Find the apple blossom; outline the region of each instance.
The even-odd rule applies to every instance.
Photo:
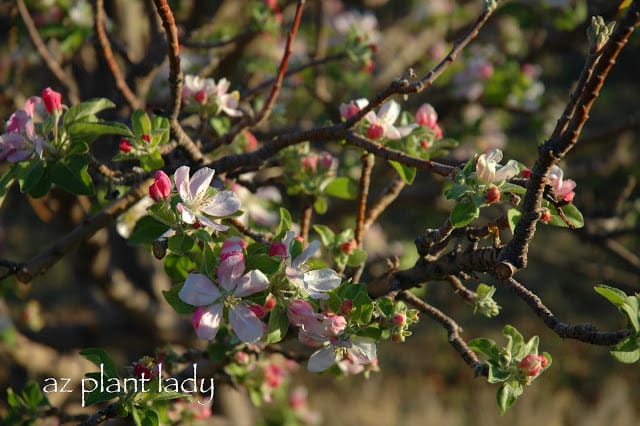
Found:
[[[406,324],[406,318],[405,314],[401,312],[398,312],[392,316],[392,321],[395,326],[402,326]]]
[[[36,134],[33,116],[27,109],[19,109],[13,113],[7,122],[5,127],[6,133],[0,135],[0,160],[6,160],[10,162],[19,162],[31,157],[34,153],[41,158],[42,156],[46,142],[41,136]]]
[[[154,178],[154,182],[150,185],[149,190],[149,194],[154,201],[164,200],[168,198],[171,192],[171,187],[172,187],[170,179],[164,171],[159,170],[155,172]]]
[[[529,354],[522,359],[518,365],[521,370],[525,376],[532,377],[538,376],[544,369],[548,365],[548,361],[546,357],[542,355],[533,354]]]
[[[425,103],[417,110],[415,119],[417,124],[428,128],[434,131],[434,135],[436,139],[441,139],[443,134],[442,130],[437,122],[438,118],[437,112],[435,110],[429,103]]]
[[[217,272],[218,285],[214,284],[207,276],[197,273],[192,273],[188,275],[183,286],[178,295],[182,301],[197,307],[192,320],[198,337],[207,340],[213,340],[216,336],[223,318],[225,308],[227,309],[229,321],[233,330],[240,340],[246,343],[252,343],[258,341],[264,332],[263,323],[250,308],[252,303],[241,299],[264,290],[270,285],[268,279],[260,270],[253,270],[243,274],[245,267],[245,259],[243,253],[237,253],[228,257],[220,263]]]
[[[181,215],[182,221],[188,224],[194,224],[198,221],[204,225],[208,226],[220,231],[228,230],[227,226],[216,223],[203,214],[205,214],[216,217],[221,217],[231,215],[239,209],[240,203],[234,192],[226,190],[218,192],[212,196],[207,195],[209,186],[213,178],[215,171],[212,169],[204,167],[195,172],[191,178],[189,178],[190,167],[186,166],[182,166],[175,171],[174,179],[178,193],[183,202],[177,204],[177,208]]]
[[[370,125],[367,133],[370,138],[374,139],[378,137],[387,137],[385,138],[396,140],[408,135],[413,129],[415,125],[396,127],[394,125],[400,114],[401,110],[399,104],[393,100],[389,100],[382,105],[377,114],[371,110],[363,117]]]
[[[313,299],[328,299],[329,296],[324,293],[335,288],[342,282],[336,271],[326,268],[314,270],[310,270],[306,264],[307,260],[320,248],[320,241],[314,241],[293,260],[290,251],[296,232],[288,231],[283,241],[286,248],[286,255],[285,259],[286,265],[286,274],[289,281],[299,288],[304,289]]]
[[[351,101],[347,104],[342,103],[339,107],[340,115],[345,121],[354,116],[361,110],[369,104],[368,100],[364,98],[361,98],[354,101]]]
[[[506,165],[502,166],[498,169],[496,169],[503,156],[501,149],[493,148],[478,157],[476,165],[476,175],[481,182],[486,183],[498,183],[510,179],[518,174],[518,168],[516,160],[509,160]]]
[[[570,179],[563,180],[563,172],[561,168],[556,165],[553,165],[550,170],[547,178],[556,196],[568,202],[572,202],[575,196],[575,192],[573,190],[576,186],[576,182]]]
[[[230,93],[227,93],[230,84],[228,80],[224,78],[221,78],[216,86],[216,100],[220,109],[228,115],[232,117],[237,117],[243,115],[242,111],[238,108],[239,98],[239,94],[236,90]]]
[[[52,90],[49,86],[42,91],[41,97],[47,110],[49,114],[59,113],[61,110],[61,93]]]
[[[371,363],[376,357],[376,346],[374,342],[369,339],[357,336],[343,336],[331,340],[330,343],[312,354],[309,359],[307,367],[310,372],[318,372],[325,371],[333,365],[345,359],[349,360],[353,365],[365,365]]]

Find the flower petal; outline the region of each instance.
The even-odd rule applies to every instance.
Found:
[[[213,340],[217,335],[223,315],[223,305],[219,303],[203,308],[198,308],[194,314],[193,323],[194,328],[198,337],[204,340]]]
[[[208,198],[202,205],[201,210],[211,216],[222,217],[230,215],[236,212],[240,206],[240,201],[234,191],[225,191],[221,191],[217,193],[212,197]]]
[[[188,275],[183,286],[178,295],[181,300],[194,306],[204,306],[212,303],[222,296],[219,290],[209,278],[202,274],[193,273]]]
[[[393,100],[389,100],[382,105],[379,110],[377,115],[380,121],[390,125],[393,125],[399,116],[401,111],[400,105]]]
[[[181,220],[186,223],[191,224],[195,223],[196,221],[196,217],[194,213],[187,207],[183,204],[178,202],[177,206],[176,206],[181,215]]]
[[[324,269],[320,269],[307,272],[303,275],[304,285],[305,289],[311,292],[322,292],[332,290],[341,284],[341,280],[337,273],[333,270],[326,268]]]
[[[498,170],[496,172],[493,179],[493,182],[499,182],[504,181],[510,179],[515,176],[519,173],[519,169],[515,160],[509,160],[506,165],[505,165]]]
[[[229,310],[229,321],[235,333],[242,342],[247,343],[253,343],[259,340],[263,334],[264,330],[263,322],[247,307],[241,304],[239,304]]]
[[[175,171],[174,176],[175,185],[178,192],[182,200],[186,202],[190,202],[192,198],[189,185],[189,176],[190,168],[187,166],[181,166]]]
[[[376,358],[376,344],[372,341],[368,339],[361,337],[356,336],[352,338],[352,346],[349,350],[349,354],[353,357],[356,362],[360,364],[368,364]]]
[[[218,280],[221,287],[228,291],[232,291],[236,287],[239,277],[244,273],[245,263],[244,255],[241,253],[237,253],[231,255],[221,262],[218,267],[217,274]]]
[[[190,191],[192,200],[200,200],[204,198],[215,173],[214,170],[207,167],[203,167],[194,173],[190,181]]]
[[[235,296],[242,297],[248,296],[264,290],[269,287],[269,281],[265,274],[258,270],[252,270],[246,274],[241,277],[238,281],[234,293]]]
[[[307,248],[302,251],[299,256],[298,256],[293,260],[292,265],[293,268],[298,269],[303,264],[319,249],[321,245],[319,241],[315,240],[310,243]]]
[[[329,345],[313,353],[309,359],[308,363],[307,368],[310,372],[321,372],[331,367],[336,361],[336,354],[333,346]]]
[[[210,227],[214,229],[222,232],[226,231],[229,227],[225,225],[219,224],[213,221],[207,217],[203,215],[197,215],[198,220],[200,221],[202,225]]]

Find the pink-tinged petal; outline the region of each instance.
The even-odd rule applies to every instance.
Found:
[[[401,110],[400,105],[396,102],[392,100],[389,100],[382,105],[379,110],[377,115],[380,120],[387,124],[391,125],[395,123],[400,114]]]
[[[24,109],[27,113],[29,116],[33,117],[35,114],[35,110],[38,104],[39,105],[43,104],[43,101],[41,97],[36,96],[32,96],[27,99],[25,103]]]
[[[245,269],[245,262],[244,255],[240,254],[236,254],[228,257],[218,265],[217,275],[220,286],[227,291],[233,291],[237,284],[237,280],[241,277]]]
[[[312,354],[308,362],[307,369],[311,372],[321,372],[326,370],[336,363],[336,353],[333,346],[329,345]]]
[[[495,175],[495,163],[488,161],[486,154],[483,154],[478,157],[476,164],[476,174],[479,180],[485,183],[488,183],[492,182]]]
[[[241,238],[237,237],[231,237],[224,241],[220,253],[221,261],[225,260],[228,257],[233,254],[243,254],[244,242]]]
[[[291,245],[296,236],[295,232],[293,231],[287,231],[283,240],[283,242],[285,245],[287,249],[287,256],[291,256],[290,249]]]
[[[493,179],[493,182],[498,182],[508,180],[515,176],[519,173],[519,169],[516,160],[509,160],[506,165],[497,170]]]
[[[189,176],[190,168],[187,166],[181,166],[175,171],[174,175],[174,179],[177,190],[182,200],[186,202],[190,202],[192,200],[189,183]],[[192,221],[187,223],[193,223]]]
[[[262,337],[264,330],[263,322],[258,318],[252,310],[242,304],[238,304],[233,308],[229,310],[229,321],[235,333],[242,342],[247,343],[253,343],[257,341]]]
[[[216,86],[217,86],[217,91],[218,95],[222,95],[226,94],[230,85],[230,82],[225,78],[221,78],[218,82]]]
[[[181,213],[181,220],[186,223],[191,224],[195,223],[196,221],[196,215],[187,207],[183,204],[178,202],[177,206],[177,210]]]
[[[563,196],[571,192],[575,189],[576,185],[576,182],[570,179],[569,179],[562,181],[562,185],[559,189],[556,194],[557,195]]]
[[[229,226],[219,224],[213,221],[205,216],[201,215],[196,215],[199,222],[203,225],[214,229],[218,231],[224,232],[224,231],[228,230]]]
[[[243,297],[251,295],[267,289],[269,285],[269,281],[267,277],[261,271],[257,270],[252,270],[240,278],[237,283],[234,295],[239,297]]]
[[[311,293],[322,292],[329,291],[339,286],[341,282],[341,280],[337,273],[333,270],[327,268],[323,269],[320,269],[307,272],[303,275],[304,285],[305,289]]]
[[[211,304],[221,297],[221,294],[219,290],[209,278],[201,274],[193,273],[188,275],[183,286],[178,295],[181,300],[193,306],[203,306]]]
[[[368,339],[361,337],[356,336],[352,338],[352,346],[349,350],[349,355],[355,359],[353,360],[359,364],[367,364],[373,361],[376,357],[376,344],[372,341]]]
[[[378,117],[374,111],[369,111],[366,115],[365,113],[364,120],[365,120],[369,123],[374,124],[378,123],[379,121]]]
[[[293,268],[297,269],[309,259],[321,246],[320,242],[316,240],[311,242],[306,249],[305,249],[293,260],[292,265]]]
[[[360,98],[355,101],[356,106],[361,110],[370,104],[366,98]]]
[[[305,300],[301,299],[295,299],[290,301],[287,307],[287,316],[291,325],[298,327],[302,326],[315,316],[314,308],[310,303]]]
[[[28,158],[32,155],[32,152],[26,151],[15,151],[11,153],[6,157],[7,161],[12,162],[19,162],[24,160]]]
[[[415,124],[404,125],[406,126],[400,126],[396,127],[396,128],[402,138],[407,136],[418,126],[414,123]]]
[[[212,197],[208,198],[202,205],[201,210],[206,213],[212,216],[221,217],[228,216],[236,212],[240,206],[240,201],[235,193],[236,192],[225,190],[217,193]]]
[[[190,180],[190,192],[193,200],[203,199],[205,197],[207,189],[209,188],[212,179],[213,179],[215,172],[214,170],[207,167],[203,167],[194,173]]]
[[[503,154],[501,150],[497,148],[493,148],[493,149],[488,150],[485,154],[489,162],[500,163],[503,157]]]
[[[386,122],[383,126],[384,130],[384,136],[388,138],[389,139],[396,140],[401,139],[401,135],[398,129],[391,124],[387,123]]]
[[[205,307],[200,307],[195,310],[192,322],[198,338],[209,341],[215,338],[219,329],[221,321],[223,317],[223,305],[220,303]]]

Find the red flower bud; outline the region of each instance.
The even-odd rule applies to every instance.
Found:
[[[287,248],[284,242],[278,241],[272,243],[269,248],[269,255],[272,256],[279,256],[286,257],[287,253]]]
[[[351,312],[353,309],[353,301],[349,299],[346,299],[342,301],[341,306],[341,311],[343,314],[347,314]]]
[[[392,321],[395,326],[403,326],[406,322],[406,318],[405,314],[401,312],[398,312],[392,316]]]
[[[340,248],[342,252],[348,255],[349,255],[353,252],[356,247],[357,249],[357,242],[354,240],[350,240],[341,244]]]
[[[208,97],[207,94],[205,90],[198,90],[194,95],[194,99],[197,103],[202,104],[206,103]]]
[[[501,193],[497,186],[490,186],[487,190],[485,197],[486,201],[491,204],[496,202],[500,200]]]
[[[127,153],[131,151],[132,147],[128,140],[124,139],[120,140],[119,149],[123,152]]]
[[[143,134],[141,137],[141,138],[144,142],[148,143],[152,140],[151,139],[149,134]]]
[[[251,304],[250,306],[249,304],[249,309],[259,318],[263,318],[266,316],[266,312],[261,305],[257,304]]]
[[[49,87],[46,87],[42,92],[41,96],[45,106],[50,115],[61,110],[61,94],[53,90]]]
[[[549,210],[544,210],[541,214],[540,220],[544,223],[546,223],[550,222],[551,218],[551,214]]]
[[[531,174],[532,173],[530,169],[523,169],[520,173],[520,175],[521,177],[526,179],[530,178]]]
[[[276,299],[272,296],[268,296],[263,306],[264,309],[268,311],[272,310],[275,307],[276,303]]]
[[[376,124],[374,123],[368,128],[367,132],[367,136],[371,139],[377,139],[383,136],[384,134],[384,128],[380,124]]]
[[[166,173],[160,170],[155,173],[155,180],[149,188],[149,194],[154,201],[164,200],[168,198],[171,192],[171,183],[170,179]]]
[[[548,360],[544,356],[535,354],[529,354],[523,358],[520,362],[518,366],[521,370],[525,376],[535,376],[539,375],[542,371],[548,364]]]

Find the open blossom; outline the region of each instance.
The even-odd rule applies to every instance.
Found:
[[[217,84],[212,78],[203,78],[193,75],[186,75],[185,78],[182,93],[182,98],[186,105],[192,104],[205,105],[214,105],[218,107],[218,112],[221,111],[232,117],[237,117],[243,115],[242,111],[238,108],[239,100],[239,93],[235,91],[228,93],[230,84],[228,80],[224,78],[220,79]]]
[[[346,120],[352,117],[357,114],[357,113],[368,105],[368,100],[364,98],[361,98],[354,101],[351,101],[347,104],[342,103],[339,108],[340,114],[343,119]]]
[[[212,196],[207,195],[207,191],[215,173],[213,169],[204,167],[195,172],[191,178],[189,178],[190,168],[187,166],[182,166],[175,171],[174,179],[177,190],[182,202],[177,204],[177,208],[181,215],[182,221],[189,224],[194,224],[197,222],[220,231],[226,231],[228,227],[214,222],[202,214],[205,214],[216,217],[222,217],[230,215],[237,211],[240,207],[240,203],[235,193],[227,190],[218,192]]]
[[[382,105],[377,114],[371,110],[363,117],[370,125],[368,132],[367,131],[369,137],[375,139],[381,137],[396,140],[408,135],[413,129],[415,125],[395,127],[394,124],[398,118],[401,112],[400,105],[391,99]]]
[[[241,299],[264,290],[270,285],[268,279],[260,270],[254,270],[244,273],[245,267],[245,256],[240,252],[236,252],[220,262],[217,272],[218,285],[214,284],[207,276],[197,273],[189,274],[179,294],[180,299],[187,303],[197,307],[192,320],[194,328],[198,337],[207,340],[214,339],[220,327],[226,308],[231,326],[240,340],[246,343],[252,343],[258,341],[262,335],[264,330],[262,322],[250,308],[251,302]]]
[[[500,166],[499,164],[503,156],[502,151],[496,148],[488,151],[478,157],[476,165],[476,174],[479,180],[485,183],[495,183],[510,179],[518,174],[518,168],[516,160],[509,160],[505,166]]]
[[[320,242],[314,241],[293,260],[290,251],[296,232],[288,231],[283,241],[286,248],[286,274],[289,280],[296,286],[305,290],[313,299],[327,299],[328,295],[324,293],[337,287],[341,283],[341,279],[334,270],[326,268],[314,270],[308,270],[306,262],[320,247]]]
[[[369,339],[357,336],[343,336],[337,338],[331,339],[330,343],[312,354],[309,359],[307,367],[310,372],[318,372],[325,371],[333,365],[342,361],[346,360],[354,366],[363,366],[372,362],[376,357],[376,346],[374,342]]]
[[[33,118],[35,103],[31,97],[24,109],[20,109],[14,112],[6,123],[5,129],[6,133],[0,135],[0,160],[6,160],[10,162],[19,162],[31,157],[34,153],[41,158],[45,145],[45,141],[41,136],[36,134]]]
[[[568,202],[572,202],[575,196],[575,192],[573,191],[576,186],[576,182],[570,179],[563,180],[563,172],[561,168],[556,165],[553,165],[550,170],[547,178],[556,196]]]

